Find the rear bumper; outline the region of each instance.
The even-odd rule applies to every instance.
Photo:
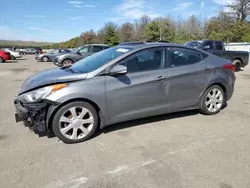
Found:
[[[23,121],[24,125],[27,126],[37,134],[40,136],[44,136],[47,135],[46,120],[46,116],[48,108],[49,105],[45,102],[33,104],[24,104],[20,101],[17,99],[15,99],[14,103],[16,111],[15,116],[16,123],[17,122]]]
[[[226,86],[226,101],[228,101],[232,98],[234,91],[235,84],[236,78],[235,74],[233,72],[233,76],[231,77],[229,77],[228,82],[228,84]]]

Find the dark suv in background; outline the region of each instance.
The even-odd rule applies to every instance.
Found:
[[[106,49],[110,47],[110,46],[103,44],[91,44],[80,47],[76,52],[74,52],[70,53],[61,55],[58,56],[53,59],[53,63],[57,66],[61,67],[63,66],[67,66],[71,65],[80,60],[95,53]]]

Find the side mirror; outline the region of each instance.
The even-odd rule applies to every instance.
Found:
[[[122,75],[127,73],[127,67],[123,65],[116,65],[110,70],[109,74],[112,75]]]
[[[207,45],[203,47],[203,50],[209,50],[211,48],[209,47],[211,46]]]

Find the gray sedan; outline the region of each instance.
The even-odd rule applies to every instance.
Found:
[[[56,49],[56,50],[43,54],[36,55],[36,57],[35,57],[37,61],[42,62],[52,62],[55,57],[63,54],[71,53],[73,51],[66,49]]]
[[[74,143],[84,141],[90,138],[100,126],[101,129],[112,124],[130,120],[185,110],[198,109],[202,114],[211,115],[218,114],[233,94],[235,81],[234,66],[229,60],[218,57],[208,52],[181,45],[162,43],[147,43],[140,45],[120,45],[100,52],[81,60],[70,67],[57,68],[43,71],[30,77],[24,82],[18,95],[14,102],[16,109],[16,121],[22,121],[33,130],[40,135],[49,135],[54,134],[61,140],[66,143]]]
[[[68,54],[61,55],[54,58],[53,63],[57,66],[61,67],[63,66],[67,66],[71,65],[80,60],[97,52],[99,52],[108,48],[109,48],[109,46],[104,44],[89,44],[81,47],[75,52]]]

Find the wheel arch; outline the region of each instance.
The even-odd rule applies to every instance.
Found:
[[[63,106],[72,102],[83,101],[81,102],[86,102],[92,105],[96,110],[99,117],[99,126],[102,125],[104,120],[102,116],[101,117],[101,113],[102,115],[100,107],[93,101],[89,99],[83,98],[79,98],[81,97],[77,98],[70,99],[56,106],[51,106],[51,108],[49,108],[46,116],[46,125],[47,131],[51,132],[52,130],[52,124],[53,118],[57,111]]]
[[[62,65],[65,60],[70,60],[74,63],[75,63],[74,59],[70,57],[65,57],[65,58],[61,60]]]
[[[226,98],[227,98],[227,90],[225,85],[221,82],[216,82],[212,83],[206,88],[204,92],[209,88],[215,85],[217,85],[221,87],[223,91]]]
[[[242,65],[243,63],[243,62],[241,58],[239,57],[235,57],[233,60],[233,62],[236,60],[240,61]]]

